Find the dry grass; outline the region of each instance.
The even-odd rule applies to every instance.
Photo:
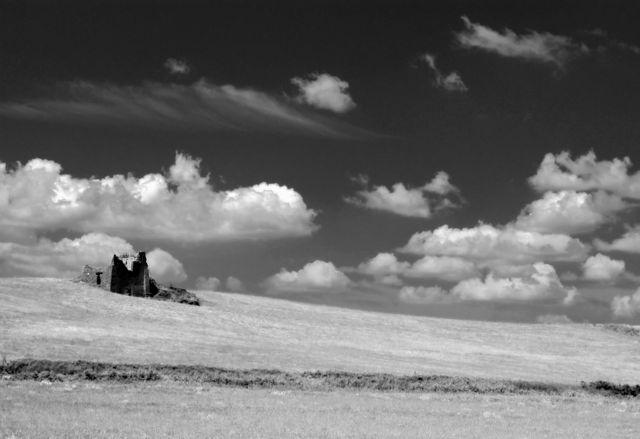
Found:
[[[344,391],[322,392],[228,388],[161,382],[131,384],[127,385],[89,382],[41,383],[30,381],[0,381],[0,437],[9,438],[163,438],[297,438],[301,437],[318,438],[356,437],[437,438],[447,437],[466,438],[640,438],[640,401],[603,398],[594,396],[577,399],[551,395],[503,395],[404,393],[380,393]]]
[[[329,370],[353,372],[460,376],[573,384],[599,380],[636,384],[640,375],[640,339],[582,324],[538,325],[454,320],[386,314],[295,303],[282,300],[233,294],[197,292],[203,303],[200,308],[115,295],[71,282],[48,279],[0,279],[0,351],[10,359],[23,358],[99,361],[117,363],[144,363],[202,365],[234,369],[276,369],[288,372],[311,370]]]

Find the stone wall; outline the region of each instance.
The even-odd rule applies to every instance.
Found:
[[[104,288],[104,270],[101,268],[97,268],[87,265],[85,265],[80,276],[79,280],[83,282],[98,286]]]

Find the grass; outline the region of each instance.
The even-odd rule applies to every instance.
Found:
[[[599,394],[607,396],[630,397],[640,397],[640,385],[621,385],[600,381],[575,385],[434,375],[413,375],[371,374],[330,371],[290,372],[260,369],[244,370],[197,366],[116,364],[80,361],[58,361],[23,359],[8,362],[0,366],[0,374],[5,380],[74,381],[78,380],[129,383],[152,381],[170,381],[191,384],[206,384],[227,387],[233,387],[324,391],[345,390],[397,392],[421,392],[503,394],[559,394],[574,395],[578,393]]]
[[[10,360],[25,358],[131,364],[198,365],[229,369],[272,369],[288,373],[319,370],[366,374],[463,376],[473,378],[577,385],[581,382],[637,383],[640,372],[640,338],[584,324],[522,324],[457,320],[387,314],[304,304],[269,298],[235,294],[198,292],[202,306],[192,307],[117,295],[64,280],[18,278],[0,280],[0,351]]]
[[[245,295],[199,292],[201,308],[120,296],[71,282],[49,279],[0,279],[0,438],[110,438],[227,437],[231,438],[332,437],[522,437],[607,438],[640,437],[640,385],[640,338],[630,328],[572,324],[535,325],[452,320],[357,311]]]
[[[406,393],[335,390],[331,392],[206,386],[165,381],[126,383],[76,381],[70,382],[0,381],[0,437],[7,438],[152,438],[281,438],[294,437],[317,438],[446,437],[469,438],[640,438],[640,400],[606,398],[596,395],[577,398],[560,395],[534,394]]]

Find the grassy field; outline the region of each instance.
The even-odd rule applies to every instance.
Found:
[[[238,437],[243,438],[320,437],[441,437],[482,438],[489,437],[640,438],[640,398],[625,396],[639,392],[638,386],[582,385],[580,381],[640,384],[640,340],[635,329],[577,324],[518,324],[438,319],[350,310],[235,294],[198,292],[203,304],[199,307],[121,296],[67,281],[48,279],[0,279],[0,352],[5,360],[0,367],[0,438]]]
[[[56,383],[25,381],[0,381],[0,438],[121,438],[125,437],[148,438],[193,437],[256,438],[309,437],[317,438],[356,437],[438,438],[445,437],[470,438],[636,438],[640,436],[640,399],[618,399],[593,396],[578,399],[548,395],[492,395],[431,393],[355,392],[345,391],[325,392],[246,389],[164,383],[119,384],[78,382]]]
[[[0,352],[8,359],[29,358],[115,362],[203,365],[230,368],[271,368],[286,371],[330,370],[403,374],[444,375],[567,383],[602,380],[617,383],[637,384],[640,376],[640,338],[584,324],[522,324],[453,320],[377,313],[295,303],[276,299],[224,293],[199,292],[203,306],[195,307],[116,295],[68,281],[48,279],[0,279]]]

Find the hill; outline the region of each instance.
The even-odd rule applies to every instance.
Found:
[[[523,324],[454,320],[359,311],[305,304],[270,298],[225,293],[197,292],[202,304],[200,308],[118,295],[80,284],[58,279],[13,278],[0,280],[0,353],[9,359],[25,357],[59,360],[78,360],[139,363],[194,364],[232,368],[273,368],[287,371],[328,370],[406,374],[414,373],[571,383],[600,380],[635,383],[640,375],[640,338],[585,324]]]

